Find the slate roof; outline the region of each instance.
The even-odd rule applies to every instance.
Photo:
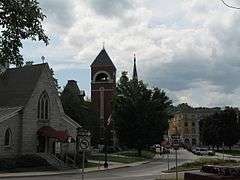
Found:
[[[43,70],[46,66],[48,67],[47,63],[43,63],[45,64],[40,64],[28,66],[21,67],[17,68],[13,68],[7,69],[4,73],[0,75],[0,107],[9,107],[24,106],[28,101],[34,89]]]
[[[111,59],[107,53],[105,49],[102,49],[101,51],[95,59],[91,65],[91,67],[94,66],[110,66],[114,67],[115,70],[116,68]]]
[[[0,108],[0,119],[4,118],[13,114],[21,110],[23,108],[19,107],[16,107],[12,108]]]

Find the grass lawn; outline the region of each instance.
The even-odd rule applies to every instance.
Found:
[[[178,170],[180,171],[184,171],[198,169],[202,169],[200,168],[204,165],[226,165],[231,166],[240,165],[240,162],[235,160],[226,160],[214,158],[215,159],[209,158],[201,158],[193,162],[187,163],[185,163],[180,166],[178,166]],[[175,167],[173,168],[168,171],[165,172],[173,172],[175,171]]]
[[[108,160],[113,162],[126,163],[132,163],[136,162],[143,161],[150,159],[152,159],[154,157],[154,153],[153,153],[149,151],[143,151],[141,157],[137,156],[137,151],[121,151],[123,152],[111,153],[113,154],[108,154]],[[90,159],[93,160],[97,160],[104,161],[104,154],[98,154],[96,155],[92,155]]]
[[[224,154],[227,154],[235,156],[240,156],[240,150],[227,150],[221,151],[223,150],[219,150],[216,152],[223,153],[224,151]]]

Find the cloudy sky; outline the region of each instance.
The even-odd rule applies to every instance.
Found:
[[[157,86],[165,90],[173,100],[174,104],[186,102],[194,106],[222,106],[229,105],[240,106],[240,10],[229,9],[219,0],[100,0],[39,0],[41,6],[47,17],[44,22],[44,27],[51,40],[50,45],[46,47],[43,43],[25,41],[23,52],[25,59],[37,63],[41,62],[40,56],[44,55],[47,61],[52,67],[61,86],[65,85],[68,79],[76,79],[80,88],[85,89],[90,96],[90,65],[102,48],[103,41],[105,43],[105,48],[112,59],[118,70],[118,78],[122,70],[127,70],[130,76],[132,72],[133,54],[136,52],[139,77],[152,87]],[[231,5],[240,6],[240,2],[236,0],[225,0]]]

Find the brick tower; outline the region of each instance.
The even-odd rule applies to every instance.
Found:
[[[99,126],[100,139],[103,138],[104,128],[106,125],[108,120],[112,113],[112,102],[116,89],[116,68],[113,63],[109,56],[104,48],[103,48],[91,65],[91,100],[93,104],[93,107],[97,114],[99,118]]]

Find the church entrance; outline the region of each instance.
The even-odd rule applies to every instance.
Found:
[[[45,152],[46,144],[46,138],[42,136],[38,136],[38,144],[39,142],[38,147],[38,152],[43,153]]]

